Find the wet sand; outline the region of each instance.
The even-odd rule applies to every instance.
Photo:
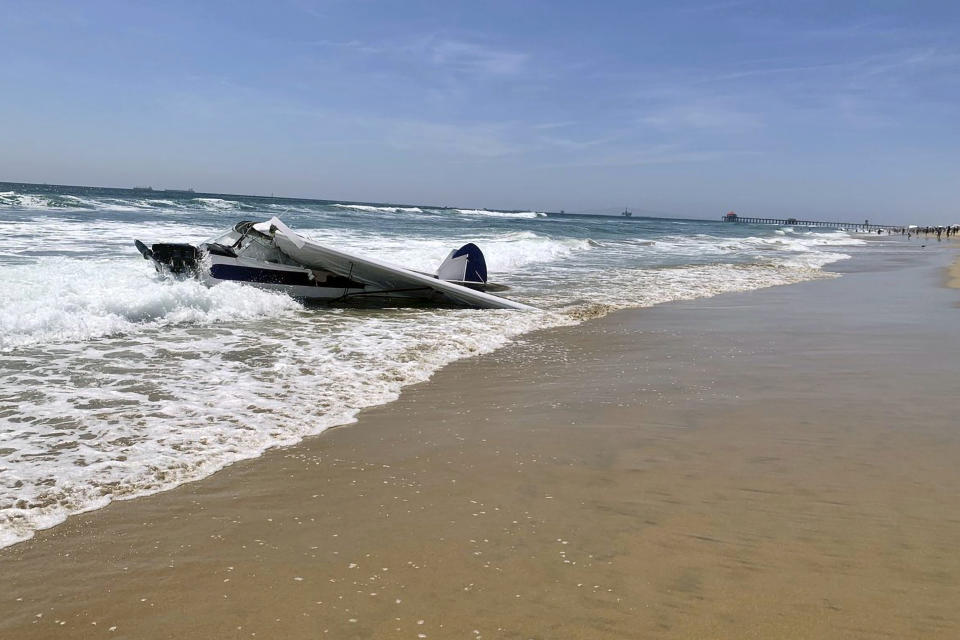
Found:
[[[955,288],[960,288],[960,257],[958,257],[948,269],[947,287]],[[960,247],[960,245],[955,245],[955,247]]]
[[[960,441],[956,418],[960,375],[960,322],[956,291],[941,286],[952,253],[945,249],[839,264],[845,277],[619,313],[577,327],[542,331],[496,353],[455,363],[391,404],[363,412],[358,423],[230,467],[206,480],[81,516],[0,553],[0,638],[798,638],[957,637],[960,632]]]

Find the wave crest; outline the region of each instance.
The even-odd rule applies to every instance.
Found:
[[[209,287],[195,280],[159,280],[145,264],[100,262],[62,258],[44,258],[36,264],[10,267],[3,270],[0,282],[7,294],[0,302],[0,351],[31,345],[70,341],[83,341],[106,336],[126,335],[167,325],[190,323],[200,325],[274,315],[301,308],[294,300],[285,295],[232,283]]]
[[[463,215],[480,216],[485,216],[503,218],[534,219],[535,218],[546,217],[546,213],[533,211],[501,211],[482,209],[455,209],[453,210]]]

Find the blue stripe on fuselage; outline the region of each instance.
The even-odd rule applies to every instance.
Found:
[[[221,264],[215,264],[210,267],[211,276],[220,280],[229,280],[245,282],[294,286],[318,286],[336,288],[364,289],[365,285],[341,276],[330,274],[323,282],[310,278],[308,272],[269,269],[237,265]]]

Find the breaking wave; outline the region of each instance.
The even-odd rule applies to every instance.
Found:
[[[534,219],[535,218],[546,217],[546,213],[533,211],[501,211],[482,209],[455,209],[455,211],[461,214],[473,216],[485,216],[503,218]]]
[[[207,325],[214,323],[271,316],[301,308],[288,296],[231,283],[208,288],[196,280],[161,279],[143,262],[104,262],[57,257],[42,259],[32,266],[19,265],[5,268],[0,273],[0,285],[7,294],[0,299],[0,351],[9,351],[15,347],[86,341],[97,338],[127,335],[174,324]]]
[[[422,209],[418,207],[381,206],[354,204],[348,204],[336,203],[331,206],[357,211],[395,213],[423,213]]]

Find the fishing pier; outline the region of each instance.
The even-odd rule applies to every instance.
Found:
[[[749,217],[742,217],[732,211],[722,216],[721,221],[729,223],[760,224],[825,228],[860,231],[872,231],[889,228],[889,225],[881,225],[871,224],[866,220],[862,223],[800,220],[795,218],[782,219]]]

